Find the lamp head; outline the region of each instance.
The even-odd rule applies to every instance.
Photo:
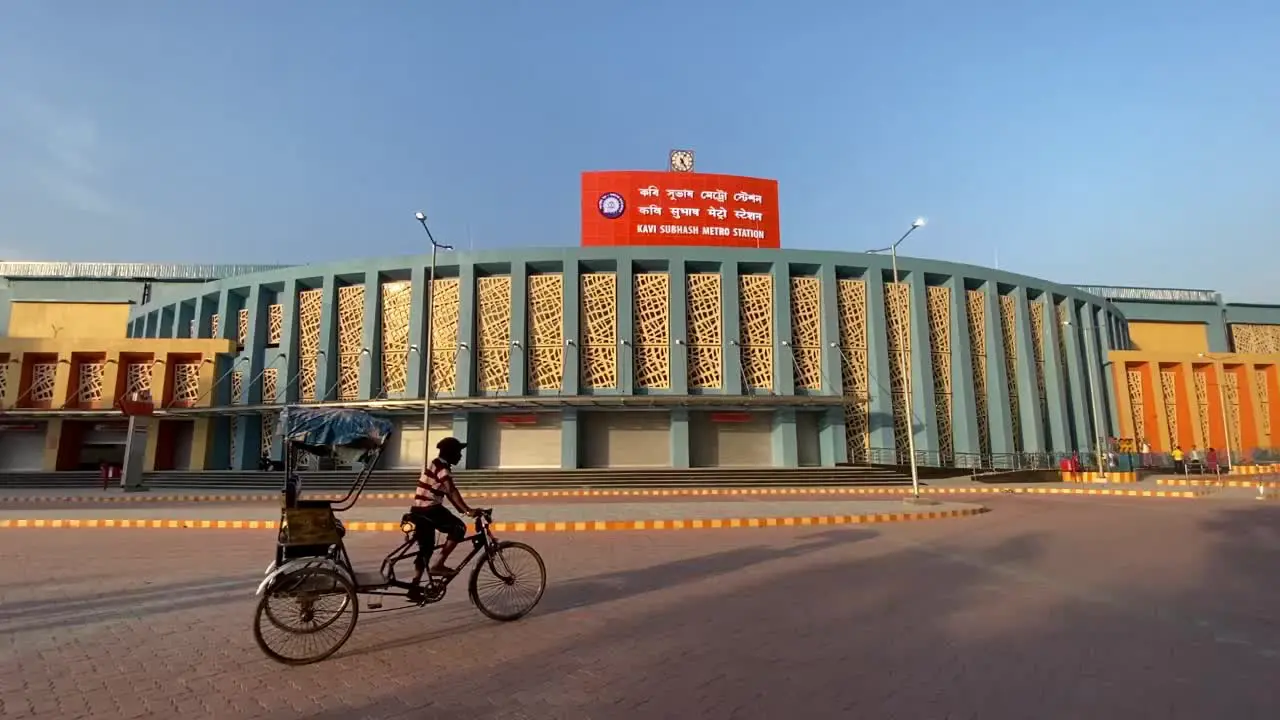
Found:
[[[416,219],[421,222],[426,220],[426,215],[420,211],[415,214]]]
[[[913,221],[912,226],[914,228],[919,228],[925,226],[927,222],[925,218],[919,217]]]

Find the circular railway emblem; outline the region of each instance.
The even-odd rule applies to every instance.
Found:
[[[623,198],[620,194],[613,192],[609,192],[602,195],[598,202],[598,209],[603,216],[609,219],[616,219],[624,213],[625,209],[625,202]]]

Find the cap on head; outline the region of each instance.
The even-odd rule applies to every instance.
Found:
[[[442,439],[437,444],[437,449],[443,452],[451,451],[455,452],[459,452],[467,447],[467,443],[461,441],[454,437],[450,436]]]

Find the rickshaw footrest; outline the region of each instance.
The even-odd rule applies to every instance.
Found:
[[[369,588],[385,586],[389,584],[389,580],[379,571],[365,571],[363,572],[355,572],[353,578],[357,588]]]

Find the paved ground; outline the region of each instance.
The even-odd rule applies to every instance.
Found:
[[[1273,504],[1001,495],[987,501],[995,511],[972,519],[853,528],[528,536],[548,562],[551,586],[538,611],[520,622],[502,626],[482,619],[459,592],[434,608],[365,617],[343,652],[321,665],[290,669],[264,660],[251,639],[252,589],[271,556],[272,532],[0,530],[0,717],[99,718],[157,717],[352,718],[771,718],[787,717],[1044,719],[1257,718],[1280,717],[1280,698],[1272,687],[1280,664],[1280,508]],[[388,548],[386,535],[359,535],[351,541],[357,558],[373,562]]]

